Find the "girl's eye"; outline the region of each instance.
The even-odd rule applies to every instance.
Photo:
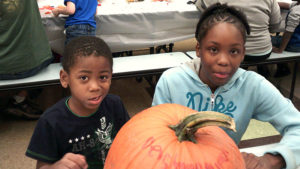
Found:
[[[235,55],[240,53],[238,49],[232,49],[230,52],[230,53]]]
[[[217,48],[213,47],[210,47],[209,50],[211,53],[217,53],[218,52]]]
[[[85,81],[89,78],[86,76],[81,76],[80,79],[84,81]]]

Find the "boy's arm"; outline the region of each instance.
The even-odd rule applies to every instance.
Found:
[[[282,38],[279,48],[275,47],[273,47],[272,52],[278,53],[282,53],[285,49],[293,33],[294,32],[291,32],[285,31]]]
[[[63,8],[62,7],[58,7],[52,10],[53,15],[56,17],[60,16],[59,15],[59,14],[70,15],[74,14],[76,10],[75,4],[72,2],[68,1],[67,4],[67,6]]]
[[[100,0],[97,0],[97,5],[95,13],[95,17],[98,13],[98,5],[100,4],[101,6],[101,4]]]
[[[56,168],[63,169],[87,169],[88,167],[88,165],[86,161],[84,156],[79,154],[70,153],[66,153],[63,158],[55,163],[52,164],[43,162],[38,160],[37,163],[36,168],[39,169],[58,169]]]

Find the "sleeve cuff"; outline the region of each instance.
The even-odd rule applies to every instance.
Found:
[[[276,155],[280,154],[284,159],[286,164],[286,168],[284,169],[295,169],[297,168],[295,158],[291,150],[287,147],[283,145],[279,145],[281,144],[279,142],[278,145],[276,145],[264,153],[264,154],[269,153],[275,155]]]

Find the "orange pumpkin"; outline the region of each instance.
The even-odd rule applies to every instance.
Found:
[[[201,114],[202,113],[180,105],[174,104],[163,104],[146,109],[139,113],[129,120],[121,129],[115,138],[109,151],[105,164],[104,169],[241,169],[245,168],[244,161],[238,148],[232,139],[220,128],[216,126],[210,126],[216,124],[216,122],[208,122],[202,119],[195,121],[192,117],[186,118],[188,115]],[[215,115],[207,116],[208,112],[202,116],[211,119]],[[226,126],[228,123],[221,120],[221,125]],[[186,124],[182,124],[184,118],[188,119]],[[204,127],[197,129],[193,127],[199,125]],[[188,135],[192,134],[191,139]],[[175,125],[179,123],[181,125]]]

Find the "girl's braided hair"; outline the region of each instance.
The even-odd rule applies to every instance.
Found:
[[[218,3],[214,4],[209,7],[202,13],[196,28],[195,36],[198,42],[201,43],[201,39],[203,39],[207,32],[209,30],[215,25],[218,23],[224,22],[231,23],[237,27],[237,29],[239,29],[243,36],[244,42],[246,41],[246,32],[249,36],[250,32],[250,27],[247,20],[246,16],[240,11],[239,12],[236,8],[226,5],[228,4],[223,4]]]

